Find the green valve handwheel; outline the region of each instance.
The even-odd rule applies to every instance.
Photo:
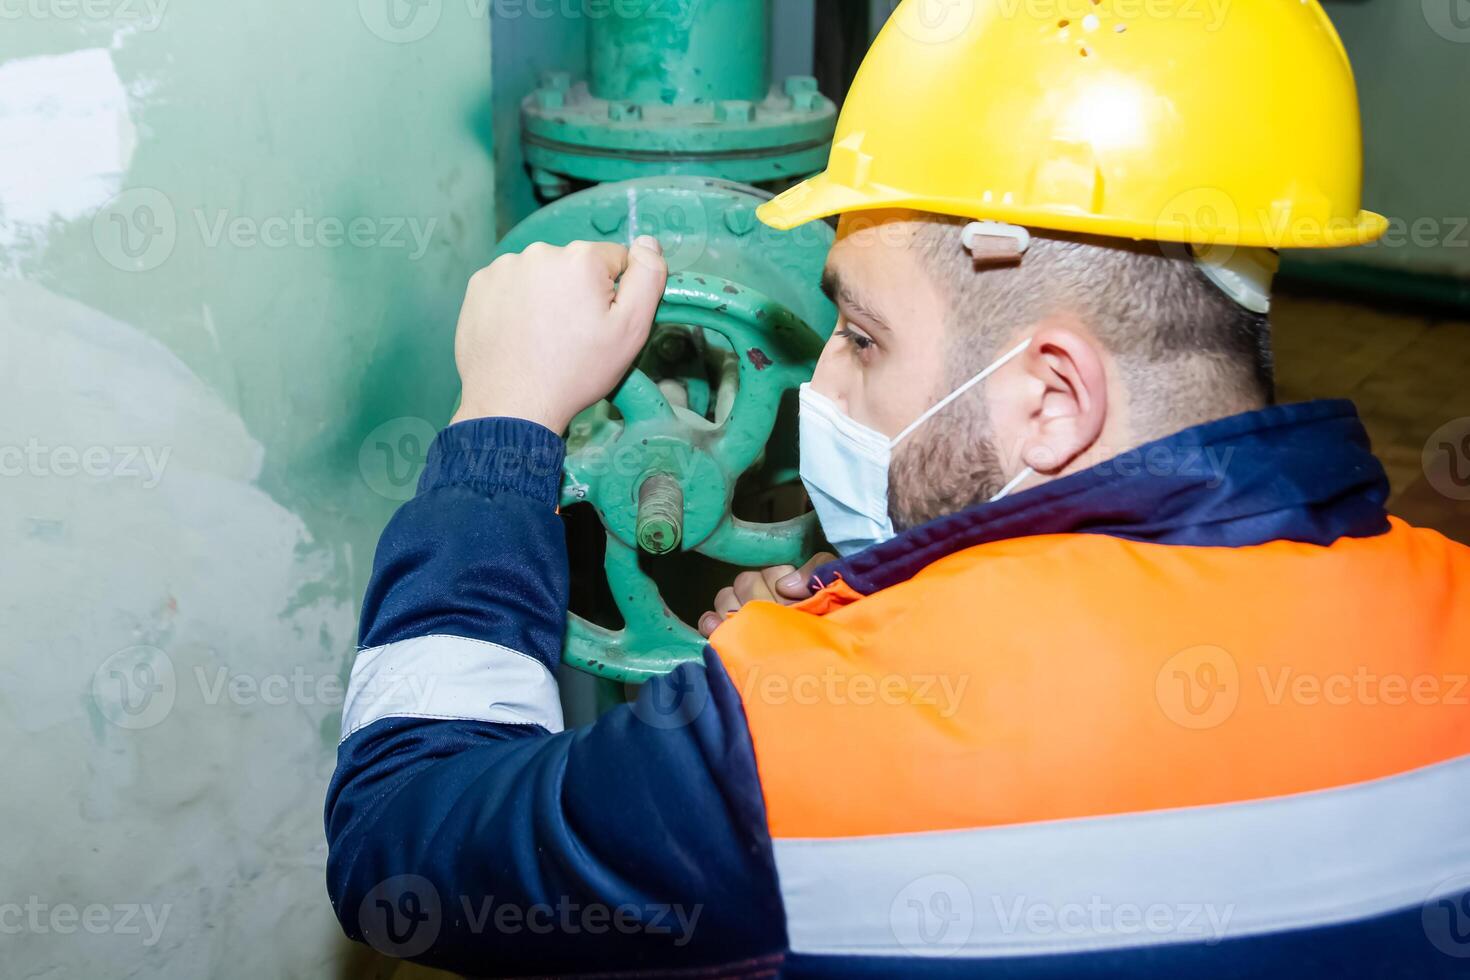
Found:
[[[605,571],[609,592],[625,625],[615,631],[571,614],[564,649],[566,663],[602,677],[636,683],[701,657],[703,638],[670,610],[653,578],[641,567],[640,558],[691,550],[730,565],[750,567],[801,563],[817,549],[817,528],[810,514],[771,524],[743,520],[732,513],[737,481],[761,467],[773,434],[789,439],[795,434],[777,432],[784,397],[810,378],[821,350],[835,323],[835,310],[819,290],[821,269],[833,235],[821,221],[787,233],[773,231],[755,221],[754,208],[769,196],[751,187],[707,178],[664,177],[601,185],[560,200],[526,219],[501,243],[500,252],[518,252],[537,240],[559,245],[576,240],[626,241],[638,233],[658,236],[672,271],[647,349],[612,398],[581,413],[569,427],[561,506],[591,503],[606,530]]]

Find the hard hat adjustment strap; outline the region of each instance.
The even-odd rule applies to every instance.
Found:
[[[1018,262],[1031,244],[1031,233],[1022,226],[993,221],[975,221],[966,225],[961,234],[961,241],[976,263],[991,264]]]
[[[1223,245],[1194,245],[1189,246],[1196,265],[1205,276],[1237,304],[1257,314],[1266,314],[1270,311],[1272,282],[1279,266],[1279,253],[1269,248]]]

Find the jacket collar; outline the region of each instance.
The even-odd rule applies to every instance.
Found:
[[[989,542],[1044,534],[1097,533],[1162,544],[1239,547],[1281,540],[1327,545],[1341,537],[1371,537],[1389,529],[1384,506],[1390,486],[1352,403],[1343,399],[1271,407],[1209,422],[1133,449],[1091,468],[994,502],[976,505],[906,531],[895,538],[818,569],[813,583],[820,588],[840,577],[863,595],[907,580],[924,567],[952,553]]]

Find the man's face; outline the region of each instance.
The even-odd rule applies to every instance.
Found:
[[[821,356],[812,381],[812,387],[835,402],[849,417],[893,438],[943,394],[946,303],[909,249],[914,229],[898,212],[867,212],[842,217],[824,276],[824,288],[839,309],[839,322]]]
[[[839,310],[839,323],[820,358],[811,386],[835,402],[849,417],[893,439],[950,391],[956,382],[948,365],[949,302],[914,253],[913,240],[917,227],[908,212],[866,212],[842,217],[823,283]],[[897,529],[903,530],[959,509],[994,493],[1005,482],[982,400],[966,398],[954,403],[911,434],[896,448],[889,471],[889,511]]]

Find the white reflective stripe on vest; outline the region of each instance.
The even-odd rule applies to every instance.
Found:
[[[969,830],[835,839],[777,839],[774,845],[791,946],[796,953],[992,957],[1083,952],[1171,943],[1199,943],[1330,925],[1423,906],[1433,897],[1470,891],[1470,756],[1387,778],[1323,791],[1242,803]]]
[[[450,635],[431,635],[392,643],[360,651],[354,663],[343,710],[342,739],[375,722],[388,717],[411,717],[538,725],[554,733],[564,728],[556,680],[537,659],[499,644]]]

